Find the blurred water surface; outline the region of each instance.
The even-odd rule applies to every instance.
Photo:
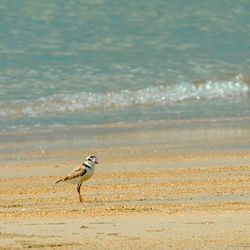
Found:
[[[2,0],[0,7],[0,130],[45,126],[80,125],[155,120],[234,117],[249,116],[250,112],[249,90],[250,86],[249,68],[250,62],[250,2],[241,0],[237,1],[229,0],[213,1],[156,0],[152,1],[76,0],[35,1],[31,0]]]

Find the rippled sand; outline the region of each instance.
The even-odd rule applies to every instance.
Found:
[[[28,151],[1,154],[0,209],[0,248],[53,248],[123,249],[210,248],[229,249],[246,249],[250,247],[250,165],[250,153],[246,151],[226,151],[221,150],[210,152],[203,150],[188,150],[182,151],[170,150],[164,143],[151,145],[148,143],[144,145],[107,146],[81,150],[81,149],[45,151],[29,153]],[[96,166],[96,171],[93,177],[82,185],[82,192],[84,199],[84,203],[79,202],[75,185],[64,184],[54,185],[55,181],[81,162],[86,154],[98,154],[100,164]]]

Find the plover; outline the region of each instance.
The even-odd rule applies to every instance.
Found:
[[[87,180],[93,175],[95,168],[95,164],[98,164],[97,157],[95,156],[88,156],[84,162],[78,167],[74,169],[65,177],[64,178],[57,181],[56,180],[56,184],[60,182],[67,182],[75,184],[77,183],[77,190],[79,197],[80,202],[82,202],[82,198],[80,193],[80,189],[82,184],[82,182]]]

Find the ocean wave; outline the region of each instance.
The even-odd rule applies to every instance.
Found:
[[[173,85],[163,85],[137,89],[127,89],[123,90],[97,93],[87,92],[81,92],[73,95],[65,94],[56,94],[46,97],[40,97],[39,99],[10,102],[0,102],[0,117],[36,117],[46,115],[62,114],[69,112],[82,112],[90,110],[100,110],[119,109],[132,108],[138,106],[155,106],[171,104],[188,101],[196,100],[200,101],[204,100],[233,98],[248,95],[249,91],[249,85],[241,81],[208,81],[201,84],[188,83],[184,82]]]

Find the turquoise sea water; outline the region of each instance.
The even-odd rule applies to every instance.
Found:
[[[166,0],[143,1],[61,0],[50,1],[16,0],[9,1],[3,0],[0,5],[0,130],[18,129],[47,126],[80,125],[158,120],[205,118],[245,117],[250,115],[250,2],[241,0],[204,1]]]

